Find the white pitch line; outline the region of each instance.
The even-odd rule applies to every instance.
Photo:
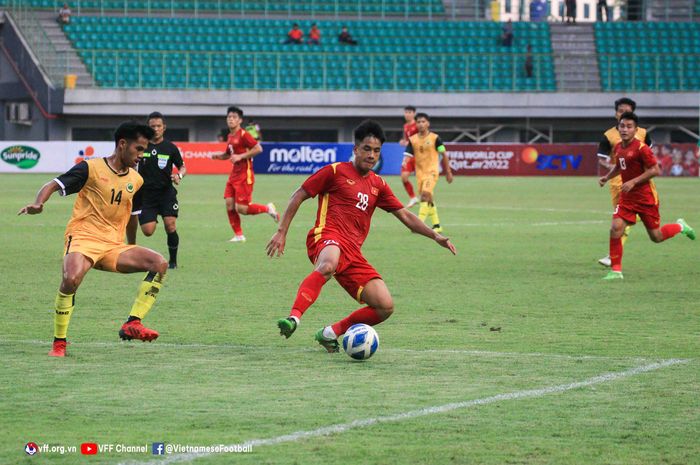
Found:
[[[586,220],[584,221],[572,221],[550,222],[543,222],[525,223],[511,222],[489,223],[445,223],[444,226],[451,227],[496,227],[519,226],[535,227],[548,226],[584,225],[601,224],[605,224],[611,222],[608,220]]]
[[[578,355],[535,352],[506,352],[460,349],[426,349],[384,348],[382,352],[397,353],[405,353],[418,355],[425,354],[448,354],[493,357],[518,357],[551,358],[577,360],[609,360],[645,362],[655,359],[650,357],[628,356]],[[256,346],[235,344],[176,343],[156,342],[151,345],[145,346],[149,351],[161,347],[170,349],[189,348],[215,349],[258,350],[269,351],[277,349],[284,352],[319,352],[319,348],[312,348]],[[76,348],[85,347],[120,347],[126,345],[139,345],[139,342],[106,342],[94,341],[92,342],[79,342],[71,343],[71,347]],[[12,344],[35,345],[50,347],[51,342],[43,340],[22,340],[0,339],[0,344]]]
[[[606,373],[576,382],[535,389],[518,391],[472,400],[447,404],[419,409],[396,414],[357,420],[351,422],[332,425],[313,430],[299,431],[293,433],[265,439],[253,439],[241,444],[232,444],[230,448],[238,447],[254,449],[258,447],[298,441],[310,438],[343,433],[354,429],[367,427],[383,423],[398,422],[431,415],[444,413],[476,406],[485,405],[503,401],[536,398],[613,381],[633,376],[671,366],[689,362],[684,359],[670,359],[655,363],[641,366],[618,372]],[[162,460],[152,460],[144,462],[132,461],[122,462],[118,465],[166,465],[175,463],[188,462],[212,455],[212,453],[190,453],[171,456]]]
[[[522,211],[535,211],[542,212],[565,213],[582,213],[605,214],[612,214],[612,210],[572,209],[553,208],[531,207],[505,206],[470,205],[456,204],[446,204],[443,206],[447,209],[463,209],[486,210]]]

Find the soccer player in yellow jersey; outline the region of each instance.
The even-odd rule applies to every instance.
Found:
[[[452,183],[453,177],[446,154],[446,149],[440,137],[436,134],[430,131],[430,119],[426,113],[417,113],[415,119],[418,132],[410,137],[404,156],[403,164],[408,164],[410,159],[414,158],[418,189],[420,194],[419,218],[424,221],[429,216],[434,230],[439,233],[443,230],[440,223],[434,200],[433,194],[439,175],[440,157],[445,176],[448,183]]]
[[[82,161],[65,173],[48,182],[40,189],[34,202],[22,208],[18,214],[40,214],[45,204],[54,192],[60,191],[61,195],[78,194],[73,209],[72,216],[66,227],[62,279],[55,301],[54,330],[54,341],[49,356],[62,357],[66,356],[67,330],[75,302],[75,294],[86,273],[93,267],[99,270],[124,273],[147,272],[139,288],[127,322],[122,325],[118,335],[125,340],[137,339],[150,342],[159,336],[157,332],[143,326],[141,321],[151,308],[162,285],[169,263],[157,252],[138,246],[124,244],[125,229],[130,217],[133,197],[143,183],[142,177],[133,169],[141,159],[149,141],[153,136],[153,130],[147,126],[130,122],[119,126],[115,133],[115,150],[111,156]]]
[[[608,172],[615,166],[614,151],[615,147],[622,141],[618,130],[618,126],[621,115],[628,112],[633,113],[636,108],[636,102],[629,98],[624,97],[615,101],[615,111],[616,125],[606,131],[603,138],[599,144],[598,151],[599,164]],[[622,180],[620,175],[618,175],[609,180],[610,191],[613,208],[616,208],[619,202],[622,185]],[[651,147],[652,142],[645,128],[638,127],[634,137],[640,141]],[[606,267],[611,267],[611,260],[609,255],[598,260],[600,264]],[[628,225],[625,229],[622,239],[622,245],[626,242],[630,230],[633,225]]]

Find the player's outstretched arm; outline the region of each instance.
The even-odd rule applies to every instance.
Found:
[[[606,175],[599,178],[599,186],[602,187],[612,178],[618,175],[620,171],[619,165],[618,167],[616,163],[613,167]]]
[[[293,219],[302,203],[306,200],[310,198],[309,194],[302,188],[300,187],[293,193],[288,205],[281,218],[279,225],[278,230],[269,241],[266,247],[267,255],[271,257],[277,256],[278,257],[284,253],[287,233]]]
[[[403,208],[392,212],[399,220],[413,232],[423,235],[436,241],[440,245],[450,250],[455,256],[457,252],[454,245],[450,242],[449,238],[443,236],[430,228],[414,214],[407,209]]]
[[[31,215],[38,214],[42,212],[44,203],[48,200],[53,193],[60,190],[60,186],[53,180],[52,180],[43,185],[38,193],[34,203],[27,205],[18,211],[18,215],[28,214]]]

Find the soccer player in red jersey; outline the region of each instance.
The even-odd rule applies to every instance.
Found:
[[[382,145],[385,141],[384,131],[378,123],[367,119],[355,129],[354,161],[327,165],[311,176],[293,194],[276,233],[267,245],[267,253],[270,257],[283,255],[288,229],[300,205],[309,198],[319,196],[319,203],[315,225],[306,236],[308,257],[314,265],[314,271],[302,281],[288,318],[278,320],[279,333],[288,338],[294,333],[303,314],[317,299],[324,284],[333,276],[350,295],[365,306],[353,312],[345,318],[318,331],[314,338],[329,352],[336,352],[340,349],[337,340],[351,325],[360,323],[375,325],[387,319],[393,312],[393,302],[390,292],[381,277],[362,255],[361,247],[369,231],[372,214],[377,207],[392,213],[412,231],[432,239],[456,255],[456,250],[449,239],[432,230],[401,204],[385,181],[371,170],[379,158]]]
[[[623,250],[621,238],[626,227],[635,224],[638,215],[646,227],[648,235],[653,242],[662,242],[680,233],[694,240],[696,236],[694,231],[682,218],[673,223],[660,226],[660,221],[658,196],[652,178],[660,173],[658,163],[649,146],[635,138],[638,122],[638,116],[630,111],[621,115],[618,125],[621,142],[614,147],[615,166],[604,176],[599,179],[599,186],[603,186],[612,178],[620,174],[623,182],[619,202],[614,212],[610,233],[610,247],[611,269],[604,279],[608,280],[623,279],[621,262]]]
[[[409,202],[406,204],[406,208],[410,208],[418,203],[418,198],[416,197],[414,189],[409,179],[410,174],[415,171],[415,163],[413,158],[403,160],[401,171],[401,180],[405,189],[409,196]],[[416,108],[412,106],[406,106],[404,109],[404,117],[406,122],[403,127],[403,136],[399,143],[403,146],[408,146],[410,137],[419,132],[415,120]]]
[[[230,106],[227,110],[226,122],[229,129],[226,152],[214,155],[210,158],[223,160],[230,159],[233,164],[232,170],[226,184],[224,195],[229,221],[235,235],[229,242],[245,242],[239,214],[244,215],[255,215],[263,213],[269,214],[275,222],[279,222],[279,216],[272,202],[265,205],[251,203],[254,184],[254,175],[252,158],[262,152],[262,148],[257,140],[241,127],[243,120],[243,111],[235,106]]]

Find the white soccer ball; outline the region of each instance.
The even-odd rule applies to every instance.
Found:
[[[371,357],[377,350],[379,343],[379,338],[377,333],[371,326],[364,324],[355,324],[349,328],[343,337],[343,349],[350,357],[356,360],[365,360]]]

